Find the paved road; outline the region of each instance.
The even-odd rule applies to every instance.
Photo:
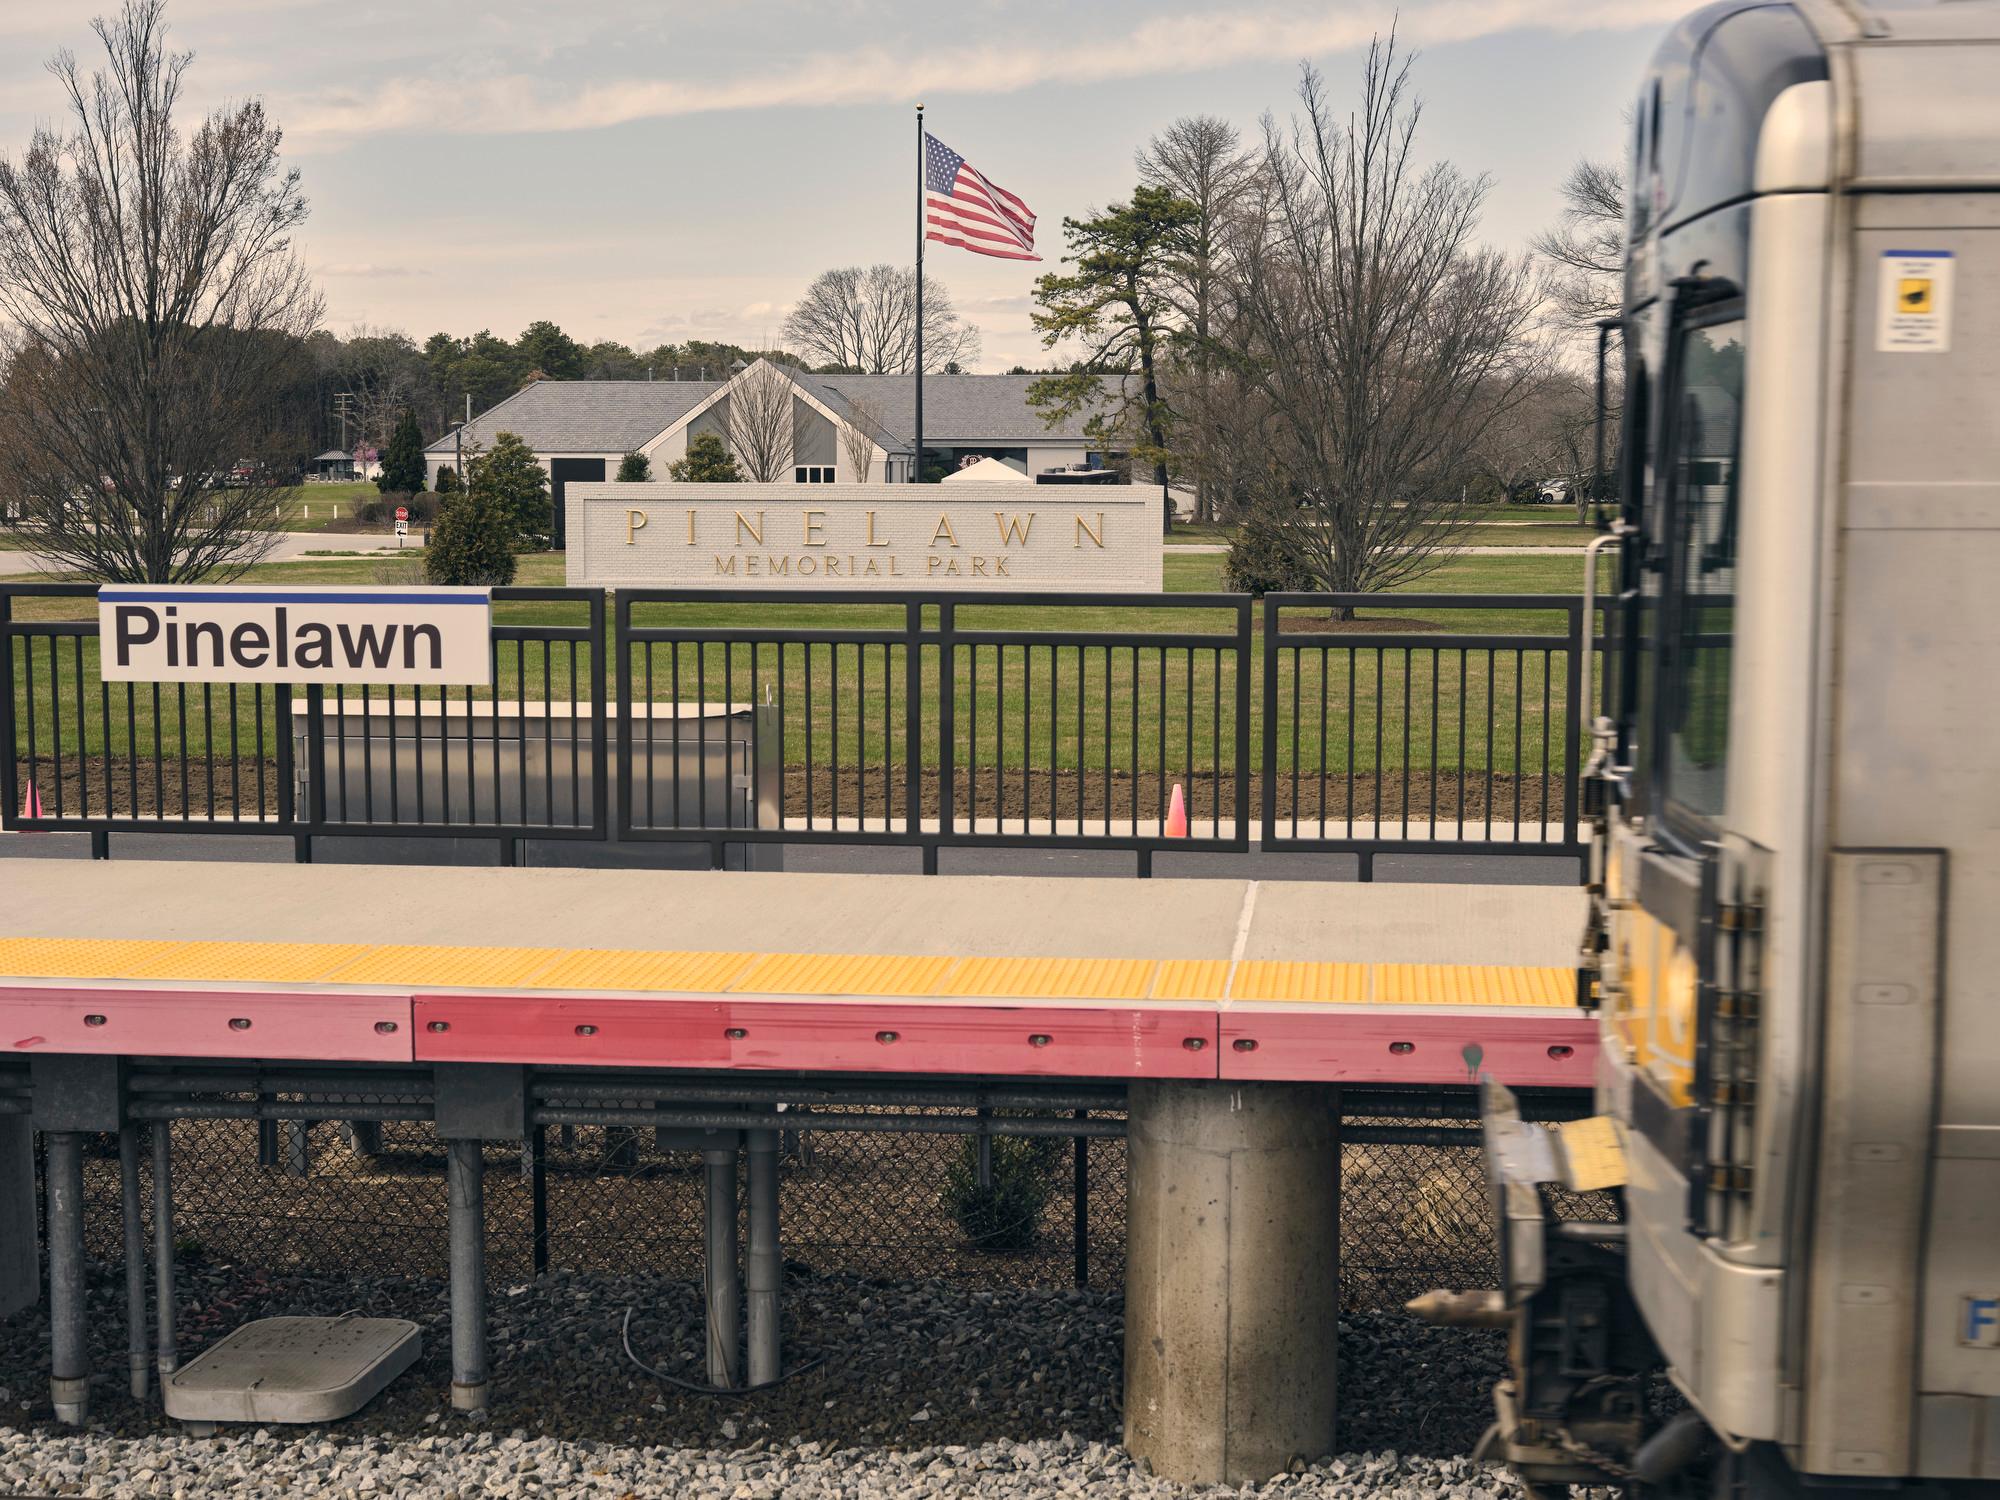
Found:
[[[282,533],[264,561],[277,562],[303,559],[309,552],[336,551],[370,553],[399,551],[395,536],[376,533],[353,534],[318,532]],[[0,574],[24,574],[60,571],[59,566],[42,554],[25,550],[0,550]],[[420,537],[411,535],[402,550],[421,552]]]
[[[1582,555],[1587,549],[1582,546],[1533,546],[1479,545],[1452,549],[1452,556],[1523,556]],[[1167,543],[1166,548],[1167,555],[1186,554],[1220,555],[1229,552],[1228,545],[1209,543]]]

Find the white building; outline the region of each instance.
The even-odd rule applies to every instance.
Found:
[[[559,541],[568,482],[613,480],[624,453],[646,454],[655,480],[670,480],[668,465],[685,455],[690,438],[704,431],[724,432],[731,389],[765,369],[779,371],[794,384],[794,479],[800,482],[898,482],[908,479],[913,456],[915,380],[911,375],[817,375],[761,360],[724,381],[684,382],[536,381],[474,419],[462,434],[464,449],[490,450],[500,432],[513,432],[533,449],[550,476]],[[1050,469],[1100,465],[1104,457],[1086,437],[1084,412],[1050,425],[1026,399],[1033,375],[939,375],[924,377],[926,459],[951,471],[970,459],[993,458],[1027,476]],[[435,488],[440,468],[459,463],[461,434],[454,432],[426,448],[428,481]],[[870,441],[867,473],[860,473],[850,457],[849,431],[864,433]]]

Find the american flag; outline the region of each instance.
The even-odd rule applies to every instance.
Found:
[[[926,189],[926,238],[990,256],[1036,261],[1042,258],[1032,253],[1035,216],[1019,198],[997,186],[929,132],[924,133]]]

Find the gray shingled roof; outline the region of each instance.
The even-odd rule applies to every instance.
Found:
[[[717,382],[633,381],[543,381],[531,384],[473,419],[465,431],[465,441],[490,451],[500,431],[513,432],[538,453],[621,453],[635,450],[665,430],[717,388]],[[426,448],[433,455],[453,453],[457,435],[448,433]]]
[[[717,389],[717,382],[536,381],[474,419],[465,432],[465,441],[490,450],[499,431],[513,432],[539,453],[620,453],[635,450],[659,435]],[[926,445],[962,443],[998,446],[1040,441],[1083,441],[1088,413],[1082,411],[1049,427],[1041,411],[1027,405],[1027,388],[1036,377],[1007,375],[928,375],[924,381]],[[907,450],[913,440],[915,379],[910,375],[816,375],[782,366],[797,384],[850,421],[858,420],[857,401],[874,412],[874,435],[884,448]],[[427,452],[441,456],[455,450],[455,435],[448,434],[428,446]]]
[[[994,445],[1032,441],[1083,441],[1088,413],[1080,412],[1051,426],[1044,423],[1042,411],[1027,405],[1027,387],[1038,377],[1022,375],[927,375],[924,382],[926,444],[961,442]],[[906,448],[913,439],[915,378],[911,375],[826,375],[809,377],[846,400],[860,398],[877,408],[882,425]],[[1115,379],[1107,376],[1105,383],[1113,386]]]

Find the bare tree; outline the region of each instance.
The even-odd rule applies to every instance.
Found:
[[[1563,205],[1555,225],[1535,235],[1530,247],[1550,268],[1548,293],[1552,307],[1565,324],[1578,331],[1591,330],[1599,320],[1618,314],[1622,304],[1622,281],[1626,243],[1626,189],[1622,171],[1612,163],[1583,159],[1574,164],[1559,189]]]
[[[1534,386],[1545,361],[1529,335],[1541,292],[1530,265],[1477,247],[1474,231],[1489,183],[1446,164],[1418,167],[1413,146],[1421,113],[1393,35],[1371,43],[1364,65],[1358,107],[1343,125],[1316,70],[1304,68],[1299,93],[1305,112],[1287,131],[1266,120],[1264,212],[1246,217],[1232,250],[1237,319],[1235,356],[1273,413],[1265,500],[1297,556],[1329,591],[1360,592],[1396,587],[1430,571],[1448,556],[1467,522],[1459,491],[1486,429]]]
[[[1257,171],[1257,155],[1243,148],[1237,127],[1212,115],[1180,117],[1135,154],[1141,183],[1166,190],[1195,209],[1168,254],[1164,266],[1168,297],[1187,336],[1188,353],[1176,363],[1168,401],[1214,405],[1207,387],[1219,378],[1215,363],[1206,352],[1228,317],[1229,282],[1226,273],[1227,225]],[[1196,490],[1195,520],[1206,523],[1215,519],[1218,498],[1205,465],[1179,461],[1175,466],[1183,479],[1192,479]]]
[[[854,420],[842,424],[840,434],[843,452],[847,460],[852,482],[867,482],[877,445],[876,434],[882,430],[882,414],[879,403],[867,397],[848,397],[847,403]]]
[[[740,374],[728,388],[721,419],[724,439],[748,481],[772,482],[791,478],[796,448],[795,384],[771,363],[761,360]]]
[[[1564,478],[1569,425],[1580,414],[1587,428],[1592,406],[1591,392],[1570,371],[1555,368],[1518,399],[1507,404],[1487,425],[1472,456],[1478,469],[1509,499],[1549,478]]]
[[[864,373],[911,373],[916,367],[916,276],[912,268],[881,264],[831,269],[819,275],[787,317],[783,328],[787,343],[824,364],[842,366]],[[979,329],[963,321],[954,309],[948,289],[928,275],[924,280],[924,367],[927,373],[972,363],[980,354]]]
[[[0,317],[12,335],[0,401],[0,480],[21,506],[18,529],[30,546],[68,567],[108,580],[170,582],[238,571],[266,551],[275,534],[263,529],[297,473],[298,437],[280,429],[270,394],[307,355],[301,342],[319,323],[321,302],[294,254],[289,235],[307,217],[296,174],[279,166],[280,131],[255,101],[215,112],[183,139],[173,121],[191,54],[166,50],[162,0],[127,0],[118,16],[93,23],[107,55],[106,68],[84,79],[72,54],[60,52],[48,66],[66,94],[71,128],[38,127],[23,159],[0,161]]]

